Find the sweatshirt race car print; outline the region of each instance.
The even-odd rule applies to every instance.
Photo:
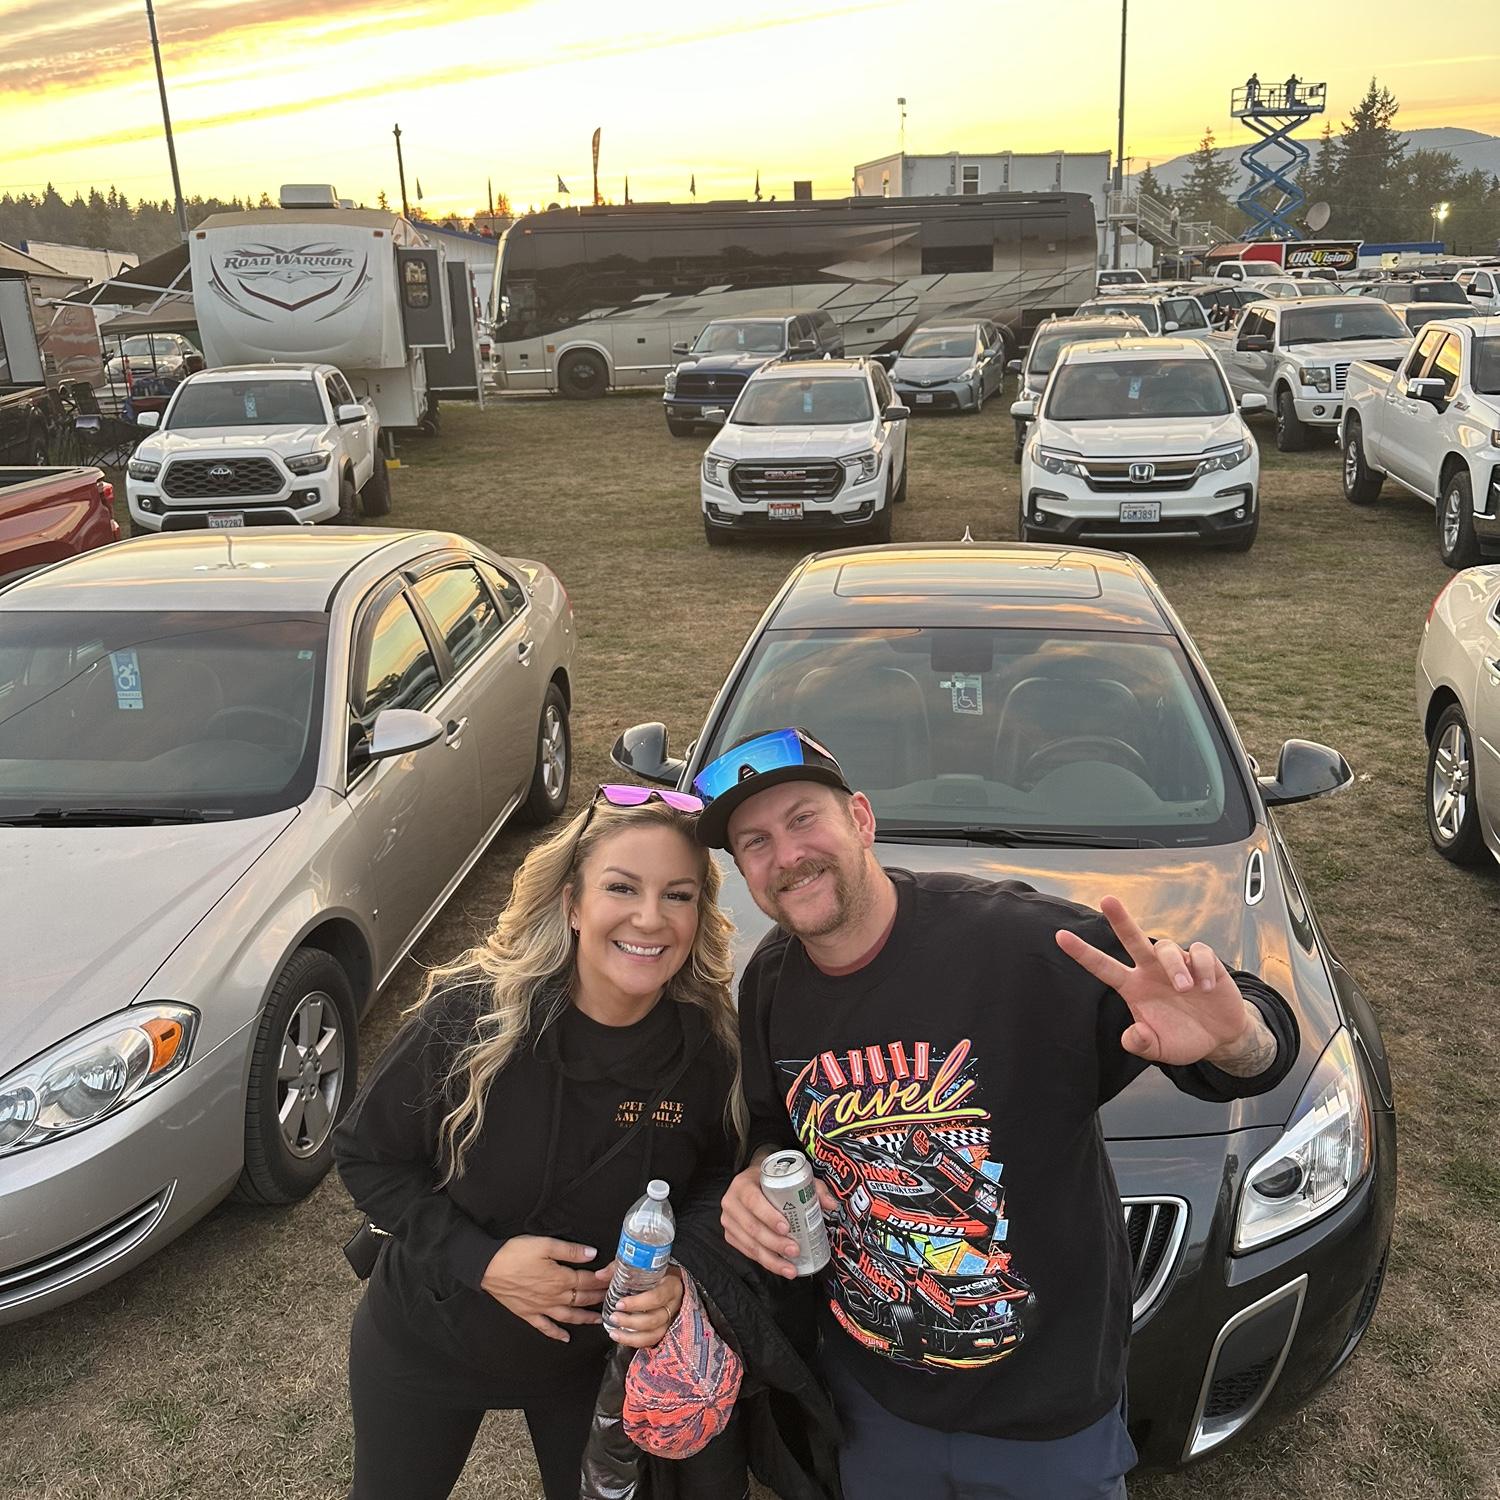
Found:
[[[831,1312],[847,1333],[864,1346],[907,1366],[954,1369],[989,1365],[1011,1353],[1024,1337],[1023,1315],[1035,1300],[1028,1284],[1011,1264],[1000,1162],[991,1159],[989,1115],[975,1100],[978,1079],[968,1039],[940,1055],[928,1041],[888,1043],[821,1053],[811,1060],[778,1062],[788,1115],[820,1178],[838,1198],[841,1211],[830,1222]]]

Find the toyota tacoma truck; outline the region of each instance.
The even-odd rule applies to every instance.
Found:
[[[390,510],[390,486],[378,415],[370,398],[357,399],[339,369],[326,363],[227,367],[193,374],[179,386],[163,414],[142,413],[138,421],[151,432],[137,447],[127,466],[127,498],[132,527],[136,532],[331,522],[350,524],[359,516],[380,517]]]
[[[1341,429],[1343,488],[1351,504],[1374,504],[1387,477],[1435,507],[1438,550],[1444,562],[1455,569],[1469,567],[1488,557],[1500,557],[1500,317],[1461,317],[1428,322],[1395,371],[1360,360],[1349,371]]]
[[[1394,370],[1410,349],[1411,337],[1403,321],[1386,304],[1363,298],[1323,297],[1253,303],[1245,308],[1235,328],[1198,336],[1220,359],[1236,395],[1258,394],[1266,398],[1276,420],[1276,445],[1282,452],[1305,449],[1316,431],[1338,432],[1349,368],[1356,359]]]

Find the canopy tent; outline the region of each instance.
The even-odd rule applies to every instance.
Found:
[[[197,342],[197,319],[191,296],[174,295],[161,300],[154,309],[121,313],[101,324],[98,332],[105,337],[123,337],[154,332],[182,334]]]

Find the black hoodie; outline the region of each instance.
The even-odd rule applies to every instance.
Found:
[[[604,1027],[569,1005],[555,1025],[529,1035],[488,1089],[483,1129],[467,1151],[464,1175],[438,1187],[438,1130],[456,1095],[448,1074],[488,1001],[487,987],[468,983],[439,993],[398,1032],[334,1136],[339,1172],[356,1204],[390,1237],[370,1279],[370,1309],[383,1336],[418,1364],[431,1395],[475,1405],[503,1407],[595,1375],[610,1344],[601,1326],[573,1326],[569,1344],[547,1338],[478,1288],[488,1263],[507,1238],[544,1234],[594,1247],[599,1254],[585,1269],[604,1267],[612,1259],[623,1218],[652,1176],[668,1181],[677,1213],[698,1197],[717,1196],[733,1167],[735,1143],[724,1118],[735,1066],[697,1007],[665,1001],[632,1027]],[[573,1187],[637,1119],[642,1107],[676,1073],[646,1126],[604,1166]]]

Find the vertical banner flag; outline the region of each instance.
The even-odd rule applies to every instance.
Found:
[[[694,172],[691,177],[690,184],[690,193],[693,198],[696,199],[696,176]]]
[[[760,183],[760,175],[758,167],[756,171],[754,194],[755,201],[761,201],[762,195]]]
[[[570,195],[570,191],[565,182],[559,174],[556,179],[558,193],[562,195]]]
[[[592,139],[593,181],[593,202],[596,207],[601,201],[598,185],[598,175],[601,132],[602,128],[595,128]]]

